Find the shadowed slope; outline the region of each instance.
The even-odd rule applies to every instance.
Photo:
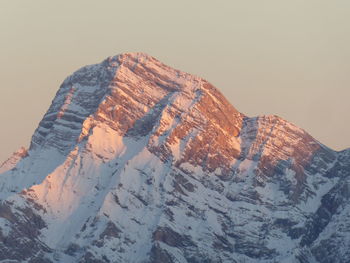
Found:
[[[45,262],[282,262],[287,259],[293,262],[323,262],[318,244],[328,244],[330,248],[334,242],[345,241],[344,237],[330,238],[323,233],[333,223],[339,228],[344,217],[337,214],[350,197],[346,193],[349,158],[348,152],[337,153],[322,145],[301,129],[276,116],[265,116],[250,118],[238,112],[215,87],[201,78],[170,68],[152,57],[142,53],[127,53],[106,59],[100,64],[84,67],[65,80],[32,138],[31,147],[26,155],[12,158],[4,167],[10,169],[0,175],[0,185],[3,211],[0,215],[1,238],[16,240],[30,238],[28,245],[17,250],[10,241],[0,248],[0,254],[10,250],[8,260],[28,260],[40,257]],[[23,231],[22,226],[26,219],[34,218],[38,224],[31,225],[35,235]],[[32,253],[21,254],[21,250],[29,251],[33,247]],[[346,254],[339,250],[340,257]]]

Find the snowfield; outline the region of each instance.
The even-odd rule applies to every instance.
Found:
[[[0,262],[141,262],[204,262],[271,263],[275,262],[350,263],[350,150],[335,152],[317,141],[301,129],[276,116],[262,116],[251,118],[237,111],[216,88],[201,78],[173,69],[144,53],[126,53],[105,59],[101,64],[83,67],[65,80],[34,134],[29,149],[20,149],[0,167]]]

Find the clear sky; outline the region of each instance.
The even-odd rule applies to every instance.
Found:
[[[28,146],[31,136],[65,77],[84,65],[97,63],[109,56],[125,52],[139,51],[148,53],[171,66],[203,77],[220,89],[237,109],[250,116],[266,114],[276,114],[300,126],[329,147],[339,150],[350,146],[350,0],[344,0],[216,0],[181,0],[173,1],[161,0],[135,1],[103,0],[99,1],[85,0],[62,0],[58,1],[36,0],[0,0],[0,142],[0,163],[21,146]]]

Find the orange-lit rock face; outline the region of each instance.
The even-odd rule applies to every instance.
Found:
[[[60,109],[60,110],[57,115],[58,120],[59,119],[63,117],[62,116],[66,113],[65,112],[69,107],[72,102],[73,94],[74,96],[75,89],[73,86],[69,91],[67,95],[65,97],[64,103]]]
[[[148,148],[164,160],[175,160],[178,166],[185,161],[199,166],[205,160],[208,165],[205,168],[211,171],[221,167],[227,171],[230,169],[230,165],[240,152],[238,136],[243,117],[223,96],[220,92],[205,80],[170,68],[151,57],[140,54],[139,56],[124,55],[119,57],[116,62],[119,66],[109,86],[109,91],[92,118],[95,123],[102,122],[118,131],[120,135],[136,137],[149,136]],[[180,140],[185,140],[185,144],[179,149],[172,149]],[[84,135],[89,133],[85,130]]]
[[[99,64],[82,68],[65,80],[35,133],[29,151],[21,150],[14,154],[0,169],[0,196],[5,201],[0,203],[0,241],[0,260],[24,261],[35,260],[61,262],[151,262],[263,262],[298,262],[300,254],[304,261],[323,258],[321,244],[329,245],[329,253],[334,253],[333,239],[321,234],[330,232],[327,226],[335,223],[340,244],[348,241],[340,235],[350,210],[349,193],[350,150],[337,153],[319,143],[301,129],[276,116],[265,116],[250,118],[238,112],[217,89],[203,79],[170,68],[148,55],[133,53],[109,58]],[[338,250],[345,259],[343,250]]]
[[[171,161],[178,167],[186,163],[200,167],[209,172],[218,171],[218,175],[229,176],[238,158],[247,158],[253,160],[257,155],[261,156],[261,162],[255,171],[273,171],[278,162],[287,161],[293,156],[293,161],[299,165],[306,165],[319,146],[311,137],[299,129],[274,116],[252,119],[246,117],[235,109],[216,88],[203,79],[168,67],[152,57],[141,53],[132,53],[109,58],[91,71],[89,67],[82,69],[66,80],[56,100],[46,115],[33,138],[33,144],[52,144],[63,150],[70,149],[70,144],[60,145],[60,141],[82,142],[84,138],[88,138],[93,128],[102,123],[114,130],[121,136],[140,138],[148,137],[147,148],[164,161]],[[52,135],[53,126],[63,126],[62,131],[56,128]],[[294,166],[296,170],[302,168]],[[56,118],[53,117],[57,110]]]
[[[296,200],[303,193],[305,194],[306,169],[309,169],[309,167],[319,155],[329,155],[329,160],[332,160],[336,157],[326,149],[322,148],[312,137],[303,130],[284,120],[276,116],[262,116],[262,117],[246,119],[243,124],[242,132],[242,155],[240,159],[246,159],[254,161],[253,171],[256,176],[254,180],[256,185],[264,186],[272,178],[290,171],[295,179],[295,184],[289,188],[289,198]]]
[[[20,149],[16,151],[13,155],[2,164],[0,166],[0,173],[2,173],[15,167],[18,162],[22,159],[28,156],[28,151],[26,148],[22,147]]]

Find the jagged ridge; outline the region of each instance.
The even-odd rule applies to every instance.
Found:
[[[335,262],[344,262],[350,244],[348,230],[344,230],[343,224],[349,209],[349,155],[347,151],[337,153],[322,145],[301,129],[276,116],[265,116],[250,118],[238,112],[215,87],[201,78],[170,68],[152,57],[142,53],[127,53],[106,59],[102,63],[82,68],[64,81],[50,107],[33,136],[29,152],[13,159],[1,168],[8,171],[0,175],[1,202],[0,213],[0,240],[6,240],[0,248],[4,260],[55,262],[274,262],[329,262],[330,257],[325,257],[322,247],[326,247]],[[16,249],[14,241],[29,240]],[[344,235],[336,235],[333,229],[345,231]],[[27,221],[31,222],[28,232],[23,226]],[[340,246],[334,251],[335,244]]]

